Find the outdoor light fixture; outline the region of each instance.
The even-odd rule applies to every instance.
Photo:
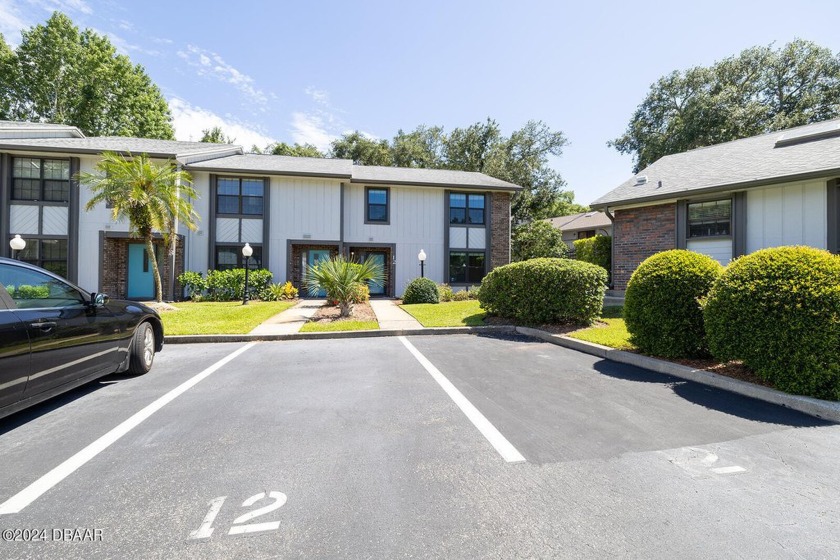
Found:
[[[248,294],[249,264],[249,260],[253,253],[253,248],[247,242],[242,249],[242,254],[245,259],[245,283],[243,296],[243,300],[242,304],[245,305],[248,303],[249,298]]]
[[[19,258],[20,252],[24,250],[26,246],[26,241],[17,233],[10,241],[9,243],[12,250],[13,251],[12,258]]]
[[[418,254],[418,259],[420,263],[421,271],[421,277],[424,277],[424,266],[427,256],[423,249],[422,248]]]

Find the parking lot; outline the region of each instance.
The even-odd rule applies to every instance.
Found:
[[[840,427],[787,409],[525,338],[458,335],[166,346],[149,374],[138,378],[112,376],[0,421],[0,510],[20,509],[0,515],[0,558],[179,558],[394,557],[743,558],[834,557],[840,548],[840,486],[836,474],[840,450]]]

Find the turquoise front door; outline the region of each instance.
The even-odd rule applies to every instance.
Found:
[[[371,296],[381,295],[385,294],[385,280],[384,278],[386,274],[386,254],[382,252],[370,252],[366,254],[366,259],[372,259],[374,263],[379,265],[383,274],[382,284],[380,285],[372,282],[368,282],[369,290]]]
[[[306,264],[313,267],[319,263],[330,259],[330,250],[321,250],[311,249],[307,251]],[[316,296],[319,297],[326,297],[326,290],[319,290]]]
[[[141,243],[133,243],[128,245],[127,297],[131,299],[154,299],[155,293],[154,276],[151,264],[149,261],[145,245]]]

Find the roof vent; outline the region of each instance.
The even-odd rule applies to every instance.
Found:
[[[637,186],[646,184],[648,180],[648,178],[645,174],[641,176],[637,176],[635,185]]]

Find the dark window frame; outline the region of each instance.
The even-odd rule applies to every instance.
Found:
[[[468,286],[481,284],[482,279],[488,274],[487,265],[489,258],[487,252],[482,250],[450,250],[448,264],[449,284],[459,286]],[[453,255],[465,255],[464,273],[465,272],[464,280],[455,280],[453,274],[454,268],[452,262]],[[472,278],[470,271],[476,268],[470,266],[470,256],[480,256],[484,261],[480,278]]]
[[[70,245],[68,237],[64,237],[26,235],[22,235],[27,244],[25,249],[18,256],[18,260],[43,268],[66,279],[69,272],[69,257]],[[51,242],[49,241],[65,242],[64,250],[65,254],[64,258],[44,258],[44,242]],[[34,245],[36,248],[36,258],[27,258]],[[57,269],[51,265],[54,263],[59,263],[63,265],[63,269]]]
[[[221,243],[216,243],[214,248],[213,265],[213,270],[228,270],[238,268],[245,268],[245,259],[242,255],[242,248],[245,244]],[[264,261],[263,248],[263,244],[249,244],[255,253],[249,258],[249,268],[253,270],[261,268]],[[225,265],[222,267],[219,266],[219,253],[220,249],[234,249],[237,256],[237,262],[235,266]]]
[[[379,187],[369,186],[365,188],[365,224],[376,225],[390,225],[390,202],[391,200],[389,187]],[[385,217],[383,220],[371,219],[371,214],[370,210],[372,205],[370,199],[370,191],[384,191],[385,195]],[[383,205],[378,203],[373,205],[378,207]]]
[[[731,197],[709,200],[703,200],[687,203],[685,212],[686,220],[685,231],[687,240],[698,239],[726,239],[732,237],[733,209],[734,205]],[[722,203],[728,203],[729,209],[728,217],[692,221],[691,216],[691,206],[713,205],[718,206]],[[692,232],[692,226],[707,226],[720,231],[722,224],[726,224],[725,229],[725,233],[702,233]]]
[[[461,227],[468,227],[472,226],[479,227],[486,227],[487,223],[487,193],[475,193],[456,191],[450,191],[448,203],[449,214],[448,218],[449,224]],[[464,213],[464,222],[452,221],[452,213],[453,209],[459,210],[463,209]],[[465,197],[464,206],[452,206],[452,195]],[[480,222],[472,222],[471,210],[478,210],[481,209],[482,217]],[[470,201],[471,197],[481,197],[483,201],[480,208],[471,206]]]
[[[72,192],[71,175],[71,166],[70,159],[58,158],[50,158],[26,156],[16,156],[11,158],[10,166],[11,170],[10,200],[14,202],[41,202],[65,205],[69,205]],[[17,160],[33,160],[39,162],[39,178],[21,177],[16,177],[15,172],[16,168],[15,164]],[[16,189],[15,185],[17,180],[37,181],[38,198],[16,198],[15,193]],[[66,164],[67,168],[67,179],[45,178],[46,162],[60,162]],[[63,199],[47,199],[45,196],[47,186],[47,182],[64,184],[62,190],[67,196]]]
[[[264,178],[245,177],[237,176],[216,176],[215,201],[215,210],[217,216],[227,216],[250,217],[259,216],[264,217],[265,213],[265,194],[268,187],[267,182]],[[247,195],[243,194],[243,181],[262,182],[262,196]],[[237,212],[224,212],[219,209],[223,206],[219,203],[221,197],[237,199]],[[222,194],[220,191],[220,183],[223,181],[237,181],[237,190],[238,194]],[[259,199],[260,203],[260,212],[244,212],[245,204],[245,199]]]

